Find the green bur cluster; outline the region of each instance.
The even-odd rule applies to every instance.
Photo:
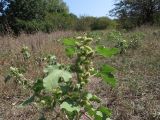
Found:
[[[23,46],[22,50],[21,51],[21,52],[23,56],[24,60],[26,60],[30,58],[30,55],[29,50],[27,46]]]
[[[76,64],[77,68],[77,75],[78,81],[82,87],[84,85],[87,83],[88,83],[88,79],[91,75],[94,70],[93,65],[93,64],[92,60],[95,52],[93,50],[90,46],[89,47],[90,43],[94,40],[91,38],[83,37],[79,37],[76,39],[80,42],[76,42],[77,48],[78,49],[77,58]]]

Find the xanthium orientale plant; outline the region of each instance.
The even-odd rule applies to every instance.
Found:
[[[116,72],[114,68],[108,65],[102,65],[102,68],[96,70],[93,65],[93,58],[98,55],[105,57],[110,57],[118,52],[118,49],[114,48],[111,49],[100,46],[94,46],[93,48],[91,44],[94,40],[85,36],[84,37],[70,38],[64,39],[63,43],[65,46],[67,55],[71,58],[76,55],[76,62],[70,65],[63,65],[58,63],[55,56],[49,56],[44,59],[48,64],[44,70],[44,77],[35,81],[34,83],[29,83],[25,77],[18,68],[12,67],[10,69],[10,76],[15,78],[20,84],[24,85],[27,89],[31,89],[33,91],[33,95],[21,104],[20,106],[24,106],[29,104],[33,102],[38,108],[54,110],[58,107],[63,115],[62,119],[69,120],[88,120],[86,119],[93,120],[108,120],[111,115],[111,110],[106,107],[102,104],[102,100],[97,96],[90,93],[86,90],[86,86],[92,77],[98,77],[113,86],[115,86],[116,82],[112,72]],[[26,54],[25,57],[29,55],[28,54],[28,49],[23,49],[24,53]],[[74,80],[72,76],[76,76],[76,78]],[[92,103],[98,103],[96,105]]]
[[[127,42],[125,37],[121,32],[115,31],[113,31],[109,33],[107,37],[108,37],[108,39],[113,41],[116,42],[116,43],[115,47],[118,48],[119,48],[120,52],[119,50],[120,54],[126,53],[126,51],[128,48],[129,43]]]

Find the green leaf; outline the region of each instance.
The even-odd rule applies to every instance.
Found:
[[[102,112],[101,111],[97,111],[95,115],[95,120],[102,120],[103,116]]]
[[[104,106],[101,107],[97,109],[102,112],[103,116],[104,120],[105,119],[111,116],[112,113],[111,110],[106,107],[102,107]]]
[[[97,53],[105,57],[110,57],[118,53],[119,51],[119,49],[117,48],[106,48],[102,46],[98,46],[100,47],[96,47],[96,49]]]
[[[52,72],[54,71],[52,70],[59,69],[60,65],[48,65],[43,71],[44,73],[48,73],[48,74]]]
[[[106,72],[106,74],[115,72],[117,70],[111,66],[107,65],[103,65],[100,71],[101,73],[105,74]]]
[[[39,78],[33,86],[33,89],[35,92],[36,93],[40,92],[43,88],[44,89],[43,85],[43,81],[40,79]]]
[[[72,38],[66,38],[65,40],[64,38],[63,44],[66,46],[75,46],[76,44],[75,43],[76,41]]]
[[[64,78],[62,79],[66,82],[68,82],[72,77],[71,73],[67,71],[62,69],[63,70],[59,69],[58,69],[53,66],[53,69],[51,73],[49,74],[48,75],[48,76],[43,79],[43,85],[46,90],[51,91],[54,89],[56,89],[58,87],[58,83],[60,78]]]
[[[90,100],[91,101],[97,102],[100,103],[101,101],[102,100],[95,95],[94,94]]]
[[[32,96],[22,103],[17,107],[23,107],[33,102],[35,97],[35,95]]]
[[[107,83],[109,84],[113,87],[115,87],[116,83],[116,79],[112,76],[106,75],[108,74],[104,75],[106,74],[101,74],[102,79]]]
[[[87,100],[89,100],[94,96],[90,93],[88,93],[87,96]]]
[[[85,106],[85,110],[90,116],[94,116],[96,113],[96,109],[94,109],[92,105],[87,105]]]
[[[99,103],[101,101],[100,98],[99,99],[96,95],[92,95],[91,93],[88,93],[87,96],[87,100],[94,101],[94,102],[98,102]]]
[[[65,49],[67,56],[72,57],[73,56],[75,52],[75,48],[73,47],[69,47]]]
[[[60,106],[61,109],[64,109],[69,112],[75,112],[73,111],[79,112],[80,111],[80,107],[78,106],[73,106],[73,105],[66,102],[63,102]]]
[[[45,101],[45,104],[51,106],[53,99],[53,97],[51,96],[44,96],[40,98],[42,99],[41,100]]]
[[[116,69],[108,65],[103,65],[101,69],[98,73],[98,76],[102,78],[105,82],[109,84],[113,87],[116,85],[116,79],[115,79],[113,74],[112,73],[116,71]]]

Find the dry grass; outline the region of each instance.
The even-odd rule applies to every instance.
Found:
[[[102,64],[102,62],[109,64],[111,64],[116,67],[118,71],[116,75],[118,82],[118,83],[117,87],[113,89],[103,84],[103,82],[100,82],[95,85],[91,84],[91,88],[94,88],[103,99],[106,105],[113,109],[113,119],[116,120],[160,120],[160,31],[159,29],[143,27],[133,31],[132,32],[132,33],[137,32],[142,32],[145,34],[145,38],[142,41],[142,45],[136,49],[131,49],[127,50],[126,54],[116,56],[111,59],[105,60],[96,60],[96,64]]]
[[[59,62],[64,64],[69,62],[67,61],[69,61],[65,54],[64,49],[64,47],[57,40],[62,38],[65,37],[72,36],[76,33],[72,32],[56,32],[51,34],[39,33],[33,35],[29,35],[23,34],[20,36],[16,38],[10,36],[2,37],[0,39],[0,104],[1,108],[0,109],[0,119],[2,118],[6,120],[24,120],[28,119],[28,120],[32,119],[36,119],[38,116],[38,112],[31,106],[28,107],[20,110],[16,108],[14,104],[18,104],[22,101],[29,95],[30,95],[30,91],[26,90],[24,90],[11,81],[6,84],[5,85],[4,80],[8,72],[10,66],[23,67],[24,64],[26,64],[24,61],[22,56],[20,52],[23,46],[23,45],[28,46],[32,55],[31,59],[27,62],[28,68],[28,72],[24,75],[29,79],[33,80],[42,74],[43,65],[41,63],[40,57],[43,57],[43,55],[51,54],[57,56]]]
[[[118,55],[110,59],[96,59],[96,65],[104,63],[110,64],[117,68],[116,76],[118,81],[116,89],[109,86],[105,86],[103,82],[94,78],[89,85],[89,90],[100,96],[103,100],[105,104],[113,110],[113,120],[160,120],[160,56],[160,30],[150,27],[143,27],[131,32],[142,32],[145,34],[145,38],[142,41],[143,44],[135,50],[133,49],[127,50],[127,53],[122,55]],[[29,106],[23,109],[17,109],[15,105],[17,105],[22,101],[29,95],[30,95],[30,91],[24,90],[11,81],[5,85],[4,78],[10,66],[13,65],[20,67],[24,64],[22,57],[19,53],[23,45],[27,45],[30,49],[33,56],[29,62],[29,71],[26,75],[28,78],[33,79],[42,74],[42,70],[43,66],[40,61],[35,64],[35,62],[39,57],[49,53],[53,54],[57,56],[59,62],[64,63],[68,63],[69,61],[65,55],[63,46],[56,40],[62,37],[76,35],[72,32],[57,32],[50,34],[38,33],[34,35],[26,35],[24,34],[17,38],[10,37],[6,37],[0,38],[0,107],[0,119],[9,120],[33,120],[38,119],[39,115],[37,111],[33,106]]]

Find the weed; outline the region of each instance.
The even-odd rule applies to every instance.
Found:
[[[106,107],[101,104],[101,99],[96,96],[86,91],[85,87],[89,81],[90,77],[96,76],[102,78],[106,82],[113,86],[115,86],[116,81],[113,75],[115,69],[108,65],[103,65],[102,68],[95,70],[94,66],[92,61],[95,55],[95,54],[100,55],[105,57],[109,57],[117,53],[118,49],[111,49],[99,46],[96,46],[94,51],[90,46],[94,38],[87,38],[86,36],[82,37],[81,36],[74,39],[73,38],[65,39],[63,42],[66,47],[67,56],[71,57],[75,54],[77,57],[76,62],[71,65],[65,65],[58,63],[55,56],[49,56],[44,59],[48,64],[44,71],[44,77],[36,80],[34,83],[30,83],[25,77],[19,69],[14,67],[10,67],[10,72],[9,76],[15,78],[17,82],[21,84],[28,89],[30,89],[33,91],[33,95],[21,104],[20,106],[24,106],[34,102],[38,108],[46,109],[51,109],[55,110],[55,108],[59,107],[61,111],[62,115],[61,117],[66,119],[73,120],[78,120],[81,118],[97,119],[101,120],[109,118],[111,115],[111,111]],[[22,53],[25,61],[29,59],[30,55],[27,47],[22,47]],[[77,79],[75,81],[71,78],[74,73]],[[96,108],[92,103],[97,103]],[[44,118],[43,111],[41,118]]]

